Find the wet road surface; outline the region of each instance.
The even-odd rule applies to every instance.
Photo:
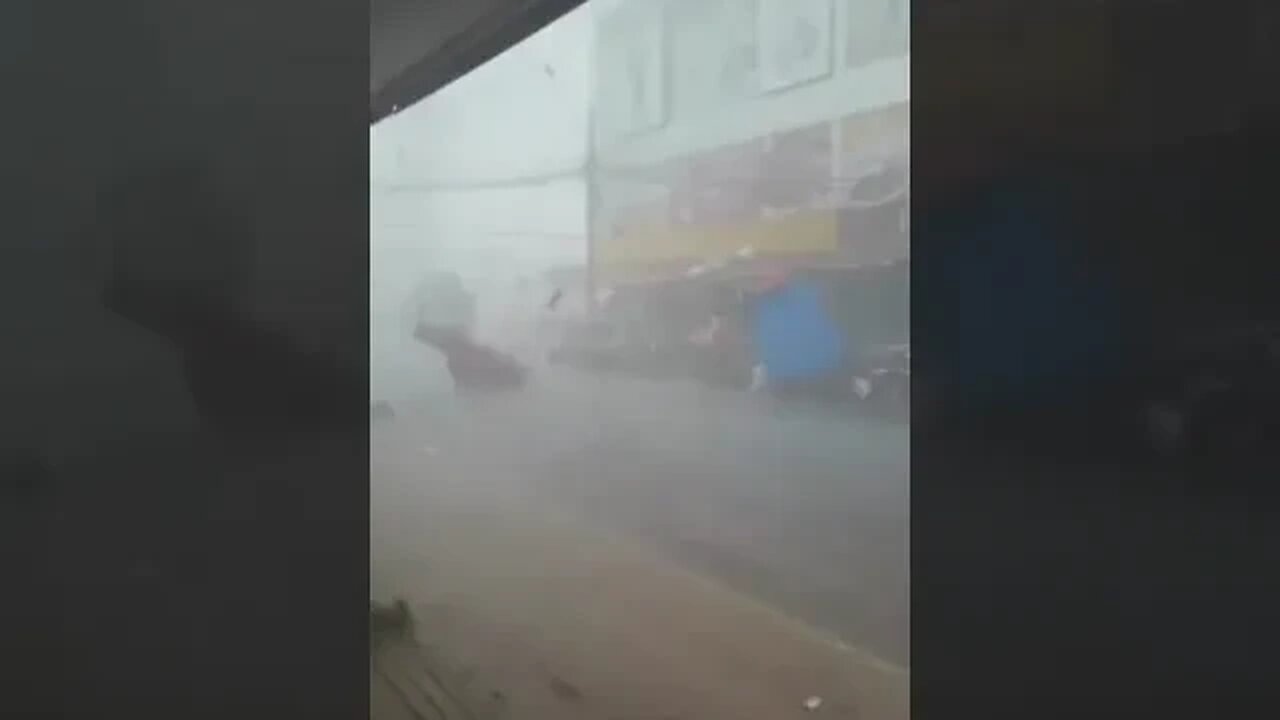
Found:
[[[679,383],[542,372],[532,387],[518,394],[472,397],[446,395],[399,403],[397,420],[374,429],[374,458],[393,456],[421,468],[424,493],[436,482],[464,484],[466,493],[565,511],[601,530],[643,540],[682,567],[707,576],[843,642],[901,666],[908,666],[908,432],[905,426],[836,415],[810,407],[778,407],[761,397]],[[377,504],[372,527],[378,533]]]

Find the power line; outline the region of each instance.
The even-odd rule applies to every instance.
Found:
[[[546,185],[556,182],[584,177],[581,168],[562,172],[516,178],[452,183],[374,183],[371,187],[396,193],[477,191],[511,189]],[[849,177],[813,176],[781,176],[774,174],[764,174],[759,176],[735,177],[722,177],[696,183],[703,189],[756,185],[773,186],[811,186],[817,188],[851,188],[875,176]],[[630,182],[662,187],[679,187],[688,184],[688,179],[662,177],[659,173],[601,168],[598,172],[601,181]]]
[[[395,193],[452,192],[487,191],[538,187],[574,179],[581,179],[588,187],[588,192],[594,191],[597,184],[604,182],[637,182],[670,189],[686,185],[689,180],[668,176],[660,170],[638,167],[600,165],[590,158],[582,165],[556,171],[505,178],[468,181],[400,183],[373,183],[373,188]],[[842,189],[847,191],[886,172],[892,173],[891,167],[884,167],[881,171],[848,177],[813,175],[784,176],[774,173],[737,177],[721,177],[699,182],[698,192],[737,186],[809,186],[815,190],[828,189]],[[890,193],[888,199],[851,201],[851,207],[873,207],[893,201],[907,192],[906,186]]]
[[[372,183],[370,187],[396,192],[441,192],[494,190],[538,186],[582,177],[584,168],[580,165],[556,171],[497,179],[443,182],[433,181],[393,183]]]

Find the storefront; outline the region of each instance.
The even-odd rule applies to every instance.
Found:
[[[853,3],[824,0],[693,0],[671,3],[614,0],[598,14],[596,214],[591,236],[596,287],[614,290],[613,312],[628,307],[626,323],[645,325],[635,332],[694,355],[705,330],[732,317],[742,304],[741,292],[762,275],[786,273],[814,278],[847,331],[903,339],[907,266],[909,68],[906,3],[899,0]],[[843,305],[873,313],[899,306],[894,319],[873,323]],[[901,302],[872,299],[878,293],[902,297]]]
[[[697,153],[652,167],[603,170],[603,183],[645,186],[641,201],[607,207],[606,222],[596,240],[597,269],[602,282],[621,282],[699,272],[699,267],[802,265],[865,265],[899,261],[908,257],[906,104],[868,114],[819,123]]]

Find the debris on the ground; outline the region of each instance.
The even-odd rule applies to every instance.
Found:
[[[562,701],[576,702],[582,700],[583,694],[577,687],[557,676],[553,676],[549,681],[549,686],[555,696]]]
[[[823,699],[818,696],[809,696],[804,702],[804,706],[807,711],[816,711],[822,707]]]

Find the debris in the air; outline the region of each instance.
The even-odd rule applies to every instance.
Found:
[[[823,699],[818,696],[809,696],[804,702],[804,708],[808,711],[816,711],[823,705]]]
[[[439,450],[432,446],[427,445],[422,447],[421,450],[424,454],[431,456],[435,456],[439,454]]]
[[[744,246],[737,251],[737,257],[745,259],[749,259],[755,256],[755,249],[751,246]]]

